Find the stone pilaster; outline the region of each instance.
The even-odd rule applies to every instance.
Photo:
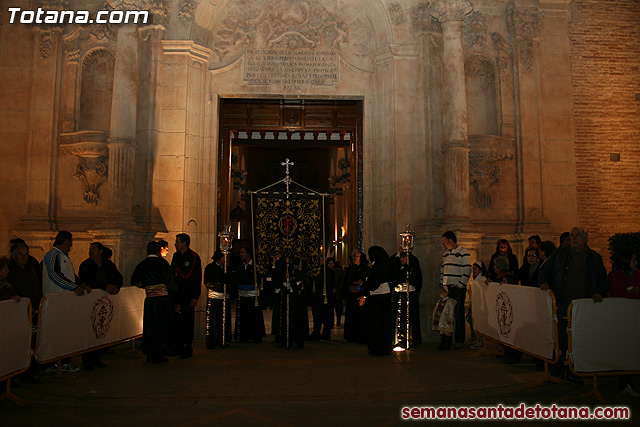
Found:
[[[444,163],[445,205],[447,222],[468,219],[469,215],[469,145],[467,131],[467,111],[464,64],[462,24],[466,16],[472,11],[473,7],[468,0],[437,0],[430,5],[430,13],[442,23],[443,29],[443,53],[442,57],[443,69],[443,141]]]
[[[138,51],[138,30],[134,24],[127,24],[119,27],[117,37],[116,55],[112,101],[109,146],[109,168],[110,210],[111,216],[124,219],[132,219],[133,176],[136,141],[137,97]]]

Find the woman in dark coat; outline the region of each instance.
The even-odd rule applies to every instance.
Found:
[[[360,303],[364,304],[367,317],[368,334],[366,338],[370,355],[390,355],[393,335],[393,319],[391,305],[391,292],[392,272],[389,257],[386,251],[381,246],[372,246],[368,252],[371,263],[371,268],[364,284],[364,294],[360,299]]]
[[[491,257],[488,269],[489,275],[489,279],[494,282],[497,280],[496,274],[494,268],[496,258],[501,257],[506,258],[509,263],[509,272],[518,275],[519,265],[518,260],[516,256],[513,252],[511,247],[509,241],[505,239],[501,239],[497,241],[495,253]]]

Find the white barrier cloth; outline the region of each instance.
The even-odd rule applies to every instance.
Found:
[[[640,371],[640,300],[619,298],[606,298],[600,303],[594,303],[592,299],[582,299],[574,300],[571,315],[571,332],[572,356],[574,368],[577,372],[594,372],[615,370]]]
[[[12,299],[0,302],[0,378],[21,370],[28,368],[31,358],[31,320],[29,316],[29,298],[24,298],[17,302]]]
[[[78,296],[72,291],[45,295],[42,307],[38,337],[38,347],[36,351],[36,358],[43,363],[92,348],[128,339],[142,334],[143,316],[145,293],[143,289],[132,287],[123,287],[116,296],[95,288],[90,294]]]
[[[546,359],[553,359],[554,341],[553,321],[554,317],[552,299],[548,292],[542,291],[538,288],[495,283],[486,284],[482,282],[471,281],[471,305],[474,329],[478,332],[493,339]]]

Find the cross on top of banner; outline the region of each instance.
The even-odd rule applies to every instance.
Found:
[[[291,194],[289,190],[289,186],[292,181],[289,175],[289,166],[293,166],[295,162],[291,162],[287,157],[285,160],[286,161],[281,163],[282,166],[285,166],[286,170],[286,172],[285,170],[286,175],[284,179],[284,182],[286,186],[286,193],[285,193],[288,200],[290,194]]]

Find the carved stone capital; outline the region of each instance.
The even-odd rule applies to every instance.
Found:
[[[427,2],[423,2],[412,8],[410,13],[412,26],[413,31],[418,35],[433,32],[442,33],[442,25],[429,11],[429,7]]]
[[[468,14],[473,10],[473,6],[470,0],[436,0],[431,3],[429,9],[431,14],[443,23],[451,21],[463,21]]]
[[[388,10],[391,21],[393,25],[401,25],[406,22],[406,17],[403,9],[401,5],[396,1],[388,5]]]
[[[476,10],[470,13],[464,21],[463,26],[463,39],[466,46],[471,47],[482,48],[485,44],[487,38],[488,30],[486,19],[486,17],[478,11]]]
[[[178,8],[178,15],[181,20],[185,21],[189,21],[193,20],[194,14],[195,14],[196,6],[193,0],[184,0]]]

